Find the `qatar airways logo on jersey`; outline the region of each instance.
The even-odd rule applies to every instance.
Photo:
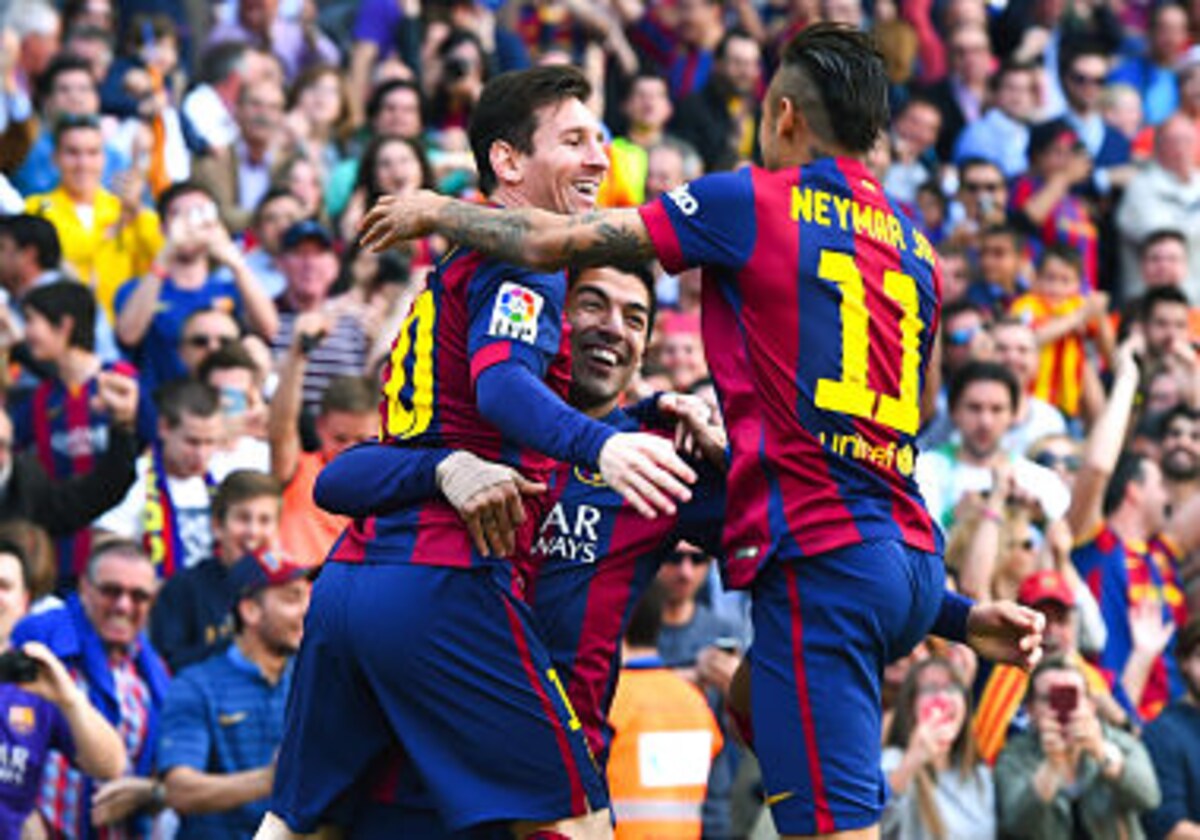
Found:
[[[560,500],[553,508],[543,522],[532,551],[535,555],[550,561],[593,563],[597,558],[599,538],[597,527],[602,517],[601,510],[595,506],[583,504],[567,507]]]
[[[0,744],[0,782],[8,785],[19,786],[24,784],[29,761],[30,751],[26,746],[6,744]]]

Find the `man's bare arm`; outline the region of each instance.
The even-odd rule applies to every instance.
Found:
[[[634,268],[655,257],[656,253],[647,230],[636,209],[594,211],[572,217],[532,208],[490,208],[424,191],[408,197],[383,196],[360,223],[361,245],[378,253],[403,241],[436,234],[500,260],[544,271],[606,265]]]

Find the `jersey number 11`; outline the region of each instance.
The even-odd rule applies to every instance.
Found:
[[[864,279],[852,256],[839,252],[826,250],[821,252],[818,270],[819,278],[837,285],[841,292],[840,312],[842,342],[841,379],[822,378],[817,381],[814,402],[818,408],[873,420],[885,426],[914,436],[920,424],[919,392],[921,331],[925,327],[919,316],[919,300],[916,281],[910,276],[894,270],[885,270],[882,287],[883,293],[900,307],[900,377],[898,395],[880,394],[868,385],[869,320]]]

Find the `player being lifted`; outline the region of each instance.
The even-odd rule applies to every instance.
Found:
[[[886,792],[880,766],[880,676],[884,664],[904,654],[933,627],[945,589],[940,537],[912,480],[923,390],[932,365],[940,304],[940,278],[932,246],[889,200],[862,160],[888,121],[887,74],[868,36],[845,27],[816,24],[790,42],[768,90],[760,133],[765,168],[705,176],[642,208],[591,213],[569,218],[529,209],[497,211],[426,193],[406,199],[383,198],[363,220],[363,244],[381,250],[402,239],[436,233],[502,259],[540,268],[635,263],[657,256],[669,272],[703,267],[703,332],[709,363],[720,394],[731,446],[724,542],[729,583],[753,589],[752,718],[774,823],[784,836],[875,836]],[[954,602],[951,636],[967,637],[981,653],[1035,659],[1041,639],[1037,614],[1011,606],[999,611],[972,610],[966,600]]]
[[[466,529],[452,508],[439,497],[354,523],[339,542],[316,584],[297,663],[271,808],[293,832],[309,832],[352,816],[354,786],[377,756],[398,739],[451,831],[491,821],[514,821],[518,835],[585,836],[609,831],[603,780],[521,595],[529,570],[474,551]],[[568,408],[560,399],[569,380],[569,354],[562,323],[567,281],[561,272],[538,274],[459,249],[448,255],[403,324],[384,374],[383,437],[393,444],[429,454],[434,446],[461,449],[519,468],[532,481],[544,480],[557,459],[599,469],[608,484],[646,514],[674,512],[672,497],[685,501],[694,473],[677,456],[669,440],[615,429]],[[590,209],[607,165],[597,121],[584,105],[590,86],[575,68],[555,66],[499,76],[486,87],[473,115],[470,135],[483,189],[499,204],[570,213]],[[527,547],[540,514],[534,497],[519,542]],[[268,814],[259,837],[291,836],[278,819]]]

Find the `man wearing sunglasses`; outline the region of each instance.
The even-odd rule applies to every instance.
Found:
[[[980,157],[967,157],[959,163],[959,187],[957,199],[961,212],[952,214],[950,240],[971,248],[979,248],[981,232],[989,227],[1005,223],[1009,194],[1008,185],[1003,172],[997,163]]]
[[[232,314],[222,309],[206,308],[193,311],[184,321],[178,347],[179,356],[189,376],[194,376],[209,355],[226,346],[240,341],[240,329],[236,320]]]
[[[101,543],[91,554],[77,594],[69,595],[63,607],[32,615],[21,621],[13,631],[14,645],[36,640],[46,645],[86,689],[88,699],[119,732],[129,754],[128,775],[101,785],[71,767],[65,756],[52,754],[43,776],[38,805],[54,836],[98,839],[106,826],[128,831],[148,828],[140,818],[160,809],[164,800],[163,786],[153,778],[160,710],[169,677],[165,666],[144,633],[158,586],[154,567],[139,544],[125,539]]]
[[[1102,120],[1101,101],[1109,59],[1102,47],[1084,44],[1060,59],[1060,71],[1067,107],[1062,116],[1076,133],[1094,163],[1094,169],[1086,190],[1094,196],[1108,196],[1112,190],[1124,187],[1134,175],[1135,170],[1131,162],[1131,143],[1120,131]]]

